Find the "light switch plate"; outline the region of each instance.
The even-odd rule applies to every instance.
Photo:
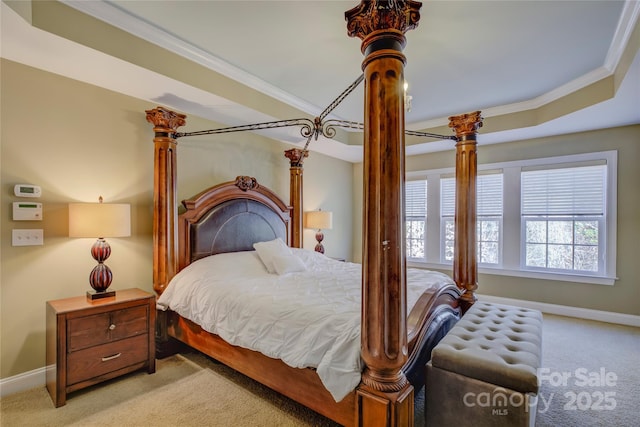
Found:
[[[27,246],[42,245],[44,244],[43,233],[43,229],[12,229],[12,246]]]

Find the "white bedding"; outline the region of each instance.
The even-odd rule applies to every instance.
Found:
[[[320,379],[336,401],[340,401],[359,384],[363,365],[360,356],[360,333],[361,265],[333,260],[319,253],[301,249],[291,249],[294,256],[300,259],[307,269],[279,275],[269,273],[255,251],[214,255],[194,262],[177,274],[157,301],[158,307],[163,310],[170,309],[200,325],[203,329],[218,335],[231,344],[255,350],[297,368],[315,367]],[[437,272],[408,268],[407,279],[407,303],[409,312],[425,288],[453,282],[448,276]]]

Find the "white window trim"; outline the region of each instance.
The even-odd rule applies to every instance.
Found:
[[[477,170],[503,169],[504,178],[504,193],[512,195],[509,203],[504,203],[502,238],[502,266],[492,267],[479,265],[478,272],[484,274],[551,280],[603,285],[614,285],[616,279],[617,215],[617,150],[550,157],[500,163],[478,164]],[[604,276],[568,273],[533,271],[520,269],[521,252],[520,237],[521,233],[520,198],[520,169],[524,167],[584,162],[605,160],[607,164],[607,178],[605,255],[607,271]],[[427,179],[428,190],[427,217],[439,219],[427,222],[427,235],[440,236],[440,175],[455,173],[455,168],[443,168],[434,170],[410,172],[406,173],[407,179]],[[426,260],[440,260],[441,252],[441,239],[427,239],[425,250]],[[407,265],[411,267],[451,270],[452,264],[447,263],[407,259]]]
[[[523,224],[521,231],[521,258],[520,265],[523,270],[536,272],[536,271],[552,273],[556,272],[563,275],[566,270],[558,269],[554,269],[549,267],[543,268],[542,267],[526,266],[526,257],[524,252],[526,244],[525,242],[526,236],[525,238],[526,231]],[[603,235],[604,239],[598,238],[598,253],[606,254],[606,221],[601,217],[580,217],[578,220],[594,221],[599,223],[598,229],[604,231]],[[606,269],[607,265],[606,264],[605,256],[601,257],[598,257],[598,267],[599,271]],[[567,221],[575,221],[577,217],[573,216],[567,216],[565,217],[555,217],[554,220]],[[590,276],[587,272],[583,272],[588,276],[593,277],[605,277],[607,276],[597,275]],[[570,274],[580,274],[582,273],[579,272]],[[547,221],[549,219],[543,219],[543,221]],[[549,244],[547,241],[547,247]],[[572,246],[576,246],[573,243]]]
[[[477,271],[481,274],[538,279],[557,281],[575,282],[579,283],[603,285],[614,285],[618,277],[606,277],[546,272],[537,272],[526,270],[511,270],[503,268],[484,267],[479,266]],[[424,262],[417,261],[413,259],[407,259],[407,267],[452,271],[452,263],[447,264]]]

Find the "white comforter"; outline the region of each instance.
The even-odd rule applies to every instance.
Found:
[[[218,335],[231,344],[255,350],[297,368],[315,367],[320,379],[336,401],[340,401],[359,384],[363,366],[360,355],[361,281],[361,264],[336,261],[316,252],[300,249],[292,249],[294,255],[304,262],[307,271],[278,275],[269,273],[254,251],[214,255],[194,262],[175,276],[156,303],[161,310],[170,309],[200,325],[203,329]],[[448,276],[434,271],[408,269],[407,302],[409,311],[426,288],[452,282]]]

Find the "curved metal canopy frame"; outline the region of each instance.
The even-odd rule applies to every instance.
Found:
[[[324,120],[364,79],[364,74],[361,74],[357,79],[323,110],[321,114],[312,120],[307,118],[302,118],[282,120],[235,126],[206,130],[190,132],[177,132],[172,134],[172,137],[176,139],[183,137],[220,134],[225,133],[260,130],[286,127],[301,126],[300,132],[302,137],[307,138],[303,151],[308,151],[308,147],[312,139],[317,140],[321,135],[330,139],[334,138],[336,134],[336,128],[357,129],[364,129],[364,123],[358,122],[334,119]],[[407,135],[437,139],[458,141],[457,136],[448,136],[419,131],[405,130],[405,134]]]

